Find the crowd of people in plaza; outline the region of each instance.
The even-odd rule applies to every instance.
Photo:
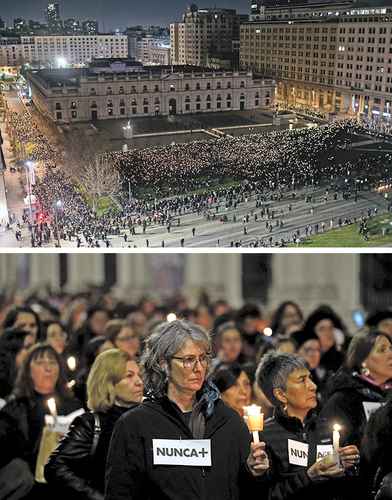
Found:
[[[37,201],[33,220],[29,223],[31,246],[58,245],[65,240],[78,247],[110,247],[116,238],[116,246],[149,246],[149,227],[163,226],[162,246],[166,245],[164,233],[182,224],[186,215],[193,214],[206,221],[241,223],[243,216],[241,210],[249,206],[251,224],[256,216],[260,235],[253,230],[248,236],[249,224],[244,224],[243,237],[231,239],[230,246],[285,246],[291,243],[298,244],[311,235],[331,228],[329,219],[286,231],[284,216],[277,221],[273,204],[285,196],[290,207],[290,196],[299,190],[326,187],[326,197],[349,196],[357,198],[358,189],[375,186],[381,181],[389,183],[392,155],[387,152],[369,155],[365,152],[358,155],[355,161],[344,155],[345,149],[365,129],[354,121],[341,121],[309,129],[289,130],[235,137],[228,136],[215,140],[149,148],[124,152],[107,153],[108,161],[113,162],[121,172],[124,190],[116,195],[117,203],[103,215],[95,213],[80,189],[77,179],[71,178],[65,168],[52,168],[60,162],[56,150],[40,132],[31,117],[10,112],[10,123],[20,144],[34,143],[32,159],[41,161],[45,166],[45,174],[32,189]],[[194,226],[193,231],[178,237],[178,246],[185,246],[198,228]],[[367,216],[359,211],[351,217],[342,218],[342,225],[349,224]],[[137,233],[145,238],[136,243],[131,241]],[[22,241],[21,231],[19,226],[15,239]],[[338,227],[340,222],[336,218],[332,227]],[[129,196],[129,188],[135,196]],[[290,216],[288,207],[285,216]],[[216,245],[221,246],[218,238]]]
[[[60,154],[55,148],[49,139],[41,131],[27,110],[20,112],[9,110],[7,114],[7,129],[14,143],[18,145],[19,149],[23,148],[28,150],[25,155],[22,151],[20,156],[28,156],[29,160],[37,162],[42,162],[47,167],[56,167],[59,163],[61,158]]]
[[[392,497],[391,443],[392,381],[392,311],[386,310],[370,313],[361,331],[349,331],[343,318],[327,305],[321,305],[306,315],[296,302],[284,301],[269,315],[250,302],[235,310],[226,300],[210,301],[205,294],[193,308],[182,295],[162,301],[145,297],[132,304],[114,297],[110,292],[93,289],[76,294],[50,293],[25,297],[21,292],[1,294],[0,312],[0,497],[9,499],[70,498],[97,500],[176,498],[237,499],[257,494],[261,498],[282,500],[358,498],[384,500]],[[251,419],[254,409],[263,411],[264,421]]]

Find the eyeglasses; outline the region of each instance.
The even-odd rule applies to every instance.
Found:
[[[186,369],[191,369],[193,370],[198,362],[200,363],[202,367],[206,367],[209,363],[211,358],[209,354],[205,354],[198,357],[197,356],[193,356],[177,357],[173,356],[172,359],[174,359],[182,361],[183,367]]]

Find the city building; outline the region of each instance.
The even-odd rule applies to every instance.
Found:
[[[83,34],[90,35],[95,35],[99,33],[99,25],[97,21],[95,20],[86,20],[82,22],[82,28]]]
[[[238,68],[239,53],[238,50],[239,30],[241,20],[247,20],[247,16],[238,15],[234,9],[219,9],[215,8],[207,9],[199,9],[194,3],[186,11],[183,16],[182,22],[178,23],[174,23],[170,25],[170,31],[172,55],[172,64],[183,64],[196,65],[208,67],[212,58],[216,61],[220,60],[230,60],[232,68]]]
[[[157,66],[143,67],[140,63],[130,60],[96,60],[89,68],[57,70],[45,70],[30,72],[27,76],[31,91],[33,102],[42,113],[54,121],[61,123],[142,116],[167,115],[234,110],[270,109],[273,105],[275,81],[255,78],[251,72],[235,72],[215,71],[194,67]]]
[[[55,66],[61,60],[62,65],[75,65],[86,64],[90,62],[95,58],[124,58],[128,57],[128,39],[126,35],[98,34],[100,35],[76,35],[24,36],[16,38],[10,38],[6,37],[0,38],[0,66],[19,66],[26,63],[38,62]]]
[[[145,65],[170,65],[170,38],[158,38],[152,35],[147,35],[137,40],[136,45],[136,60],[141,62]]]
[[[72,18],[64,20],[63,27],[64,34],[70,35],[74,35],[81,34],[82,32],[82,28],[79,20]]]
[[[48,3],[46,11],[46,17],[48,28],[50,33],[56,33],[60,32],[62,28],[62,24],[60,16],[60,8],[59,3],[58,3],[50,2],[52,3]]]
[[[313,19],[297,17],[292,6],[292,18],[288,20],[278,20],[250,21],[241,25],[240,59],[241,68],[254,71],[277,80],[277,102],[283,105],[311,109],[324,113],[351,115],[373,118],[380,117],[389,120],[391,116],[392,88],[392,7],[377,7],[373,3],[372,7],[361,6],[343,9],[339,6],[327,16],[320,16]]]
[[[4,30],[6,28],[6,24],[4,20],[0,17],[0,30]]]

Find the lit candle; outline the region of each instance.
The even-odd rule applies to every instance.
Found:
[[[56,403],[54,398],[50,398],[49,400],[48,398],[47,404],[50,412],[54,420],[54,425],[56,424],[57,416],[57,412]]]
[[[337,453],[339,448],[340,448],[340,434],[341,426],[338,424],[334,424],[333,427],[333,448],[335,453]]]
[[[263,431],[264,416],[261,412],[261,407],[256,405],[244,406],[244,414],[245,412],[244,418],[247,424],[250,431],[253,435],[253,440],[255,443],[259,443],[259,436],[258,432]]]
[[[171,322],[176,321],[177,317],[175,313],[169,313],[167,316],[167,322]]]
[[[76,358],[74,356],[70,356],[69,358],[68,356],[67,362],[68,368],[72,371],[74,371],[76,368]]]

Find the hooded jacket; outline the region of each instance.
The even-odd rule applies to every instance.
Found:
[[[340,424],[342,428],[341,431],[341,445],[354,444],[360,447],[362,438],[367,421],[371,412],[385,402],[386,393],[383,389],[363,379],[355,372],[351,373],[341,368],[332,378],[327,389],[328,397],[320,413],[320,417],[331,422]]]
[[[332,432],[327,424],[319,420],[316,414],[305,420],[304,425],[298,418],[286,416],[281,409],[275,408],[274,416],[266,421],[264,430],[261,434],[260,439],[266,442],[266,449],[270,462],[270,469],[268,473],[269,485],[268,500],[334,500],[346,498],[346,490],[356,479],[348,476],[341,479],[327,479],[311,480],[306,472],[316,461],[332,451]]]
[[[247,488],[260,483],[253,478],[247,468],[246,461],[250,451],[250,434],[245,424],[238,414],[224,404],[220,399],[210,398],[205,402],[209,409],[203,408],[205,419],[203,438],[211,440],[211,450],[212,466],[208,467],[179,465],[154,465],[153,452],[153,439],[189,440],[195,438],[180,409],[166,397],[158,399],[150,397],[139,406],[120,418],[115,427],[108,458],[106,473],[106,491],[105,500],[234,500],[240,499],[240,494],[249,497],[246,493]]]

